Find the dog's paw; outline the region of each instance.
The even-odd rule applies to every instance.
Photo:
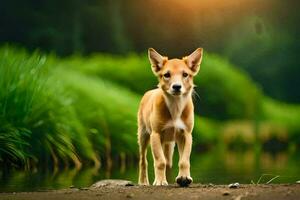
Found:
[[[155,180],[153,183],[154,186],[167,186],[168,184],[168,182],[164,180]]]
[[[149,185],[149,181],[147,177],[139,177],[138,185],[144,186],[148,186]]]
[[[188,187],[193,181],[192,177],[188,176],[180,176],[176,177],[176,180],[177,184],[178,184],[182,187]]]

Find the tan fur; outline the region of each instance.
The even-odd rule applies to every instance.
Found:
[[[167,57],[162,56],[153,49],[149,49],[149,57],[154,74],[158,77],[159,83],[159,88],[146,92],[141,101],[138,113],[138,138],[140,159],[139,166],[139,185],[149,185],[147,166],[147,147],[150,142],[154,162],[155,178],[153,185],[167,185],[166,172],[166,168],[171,168],[174,147],[176,142],[178,147],[179,155],[179,172],[176,180],[178,184],[187,183],[187,185],[193,181],[190,175],[190,157],[192,145],[192,131],[194,123],[194,109],[192,100],[193,80],[193,76],[197,74],[202,56],[202,49],[199,48],[189,56],[179,59],[174,59],[168,60]],[[181,85],[181,92],[174,92],[174,84]],[[170,77],[167,77],[166,73],[169,73]],[[189,75],[185,77],[186,73]]]

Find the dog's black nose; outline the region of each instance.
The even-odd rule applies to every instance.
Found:
[[[175,84],[172,86],[173,90],[178,91],[180,91],[181,87],[181,85],[177,84]]]

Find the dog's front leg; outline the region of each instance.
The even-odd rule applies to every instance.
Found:
[[[161,138],[160,134],[156,132],[152,132],[150,138],[151,147],[154,163],[155,175],[155,179],[153,183],[153,185],[168,185],[166,178],[166,160],[163,151]]]
[[[184,131],[183,133],[179,133],[176,138],[179,152],[179,157],[180,155],[179,162],[179,173],[177,177],[176,178],[176,182],[181,186],[188,186],[193,181],[191,176],[190,175],[190,157],[192,146],[192,136],[190,132],[188,132]]]

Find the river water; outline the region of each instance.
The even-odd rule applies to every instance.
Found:
[[[250,184],[253,183],[266,183],[272,179],[271,183],[294,183],[300,179],[300,152],[294,151],[287,151],[274,153],[258,151],[253,151],[249,150],[240,152],[215,149],[207,152],[197,153],[193,153],[191,157],[191,172],[194,182],[206,184],[210,183],[215,184],[227,184],[235,182]],[[56,171],[50,170],[38,170],[29,172],[14,170],[8,172],[0,171],[0,192],[29,191],[36,191],[67,188],[72,186],[80,188],[89,186],[98,180],[110,178],[119,179],[125,179],[130,180],[136,183],[138,174],[138,167],[135,162],[125,167],[114,166],[111,171],[103,169],[96,169],[92,167],[85,167],[79,170],[73,169],[61,169]],[[170,176],[171,183],[173,183],[178,169],[177,164],[179,155],[175,154],[173,170]],[[151,183],[153,180],[153,171],[151,154],[149,152],[149,177]]]

